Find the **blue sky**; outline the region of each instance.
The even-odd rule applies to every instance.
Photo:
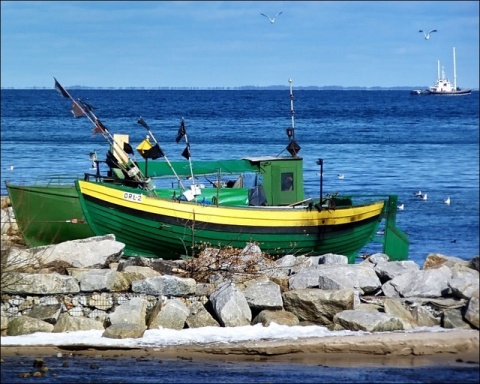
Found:
[[[99,87],[222,87],[288,85],[288,78],[293,78],[295,86],[358,86],[363,87],[424,86],[433,85],[437,76],[437,59],[444,66],[447,77],[453,82],[453,47],[456,47],[457,86],[479,89],[479,1],[473,1],[289,1],[285,2],[269,1],[93,1],[1,1],[1,86],[18,88],[53,87],[53,75],[66,87],[76,85]],[[438,29],[429,40],[425,40],[419,29]],[[273,24],[259,13],[275,16],[279,11],[283,12]]]

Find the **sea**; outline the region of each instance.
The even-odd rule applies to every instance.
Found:
[[[289,155],[286,149],[289,142],[286,129],[293,128],[294,139],[301,148],[298,155],[304,158],[306,196],[318,197],[320,193],[320,172],[319,159],[323,160],[323,194],[332,193],[387,196],[394,193],[403,209],[397,211],[397,226],[407,233],[410,243],[409,258],[421,266],[429,254],[436,253],[468,260],[479,254],[479,91],[466,96],[413,96],[406,90],[296,90],[293,85],[293,99],[288,89],[214,90],[163,90],[66,88],[75,99],[80,99],[91,105],[95,114],[111,133],[127,134],[134,149],[149,133],[137,122],[141,115],[169,160],[186,160],[181,156],[186,144],[184,138],[177,143],[175,139],[183,118],[192,160],[234,159],[263,156]],[[102,135],[92,133],[93,124],[86,117],[74,118],[71,112],[71,102],[60,95],[51,84],[53,89],[1,90],[1,195],[6,195],[5,181],[24,183],[37,183],[56,175],[82,175],[91,169],[90,153],[96,153],[99,159],[104,158],[109,145]],[[232,376],[234,382],[295,382],[299,380],[297,369],[261,363],[253,368],[247,365]],[[343,382],[385,382],[391,377],[365,367],[364,371],[341,369],[339,374],[320,373],[313,380]],[[438,382],[439,378],[422,373],[429,370],[399,376],[398,382]],[[198,365],[182,382],[200,380],[203,368]],[[381,244],[371,243],[360,252],[360,256],[381,251]],[[167,373],[163,382],[175,382],[173,374]],[[450,376],[440,369],[440,380]],[[416,196],[417,192],[427,196],[426,201]],[[230,381],[217,375],[218,382]],[[301,367],[306,376],[310,367]],[[452,373],[453,377],[462,378],[461,374]],[[265,370],[265,376],[256,376]],[[449,196],[450,204],[444,202]]]

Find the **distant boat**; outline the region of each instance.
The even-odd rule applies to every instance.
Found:
[[[414,89],[416,90],[411,90],[410,93],[412,95],[423,95],[428,94],[428,90],[422,90]]]
[[[440,71],[440,61],[438,61],[438,72],[436,84],[434,86],[430,86],[423,94],[428,95],[452,96],[461,95],[467,95],[471,94],[472,90],[470,89],[462,89],[456,86],[456,66],[455,51],[455,47],[453,47],[453,60],[454,82],[453,86],[447,78],[446,79],[444,68]]]

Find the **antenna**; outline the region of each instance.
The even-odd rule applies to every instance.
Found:
[[[291,121],[292,123],[290,128],[287,128],[286,132],[288,137],[290,141],[286,148],[289,153],[293,156],[297,155],[301,148],[296,142],[295,139],[295,125],[294,116],[295,112],[293,103],[294,97],[292,87],[292,79],[289,79],[290,91],[290,101]]]

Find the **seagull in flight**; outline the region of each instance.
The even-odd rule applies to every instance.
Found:
[[[425,40],[429,40],[430,38],[430,34],[434,32],[438,32],[436,31],[438,30],[434,29],[428,32],[428,33],[422,30],[419,30],[420,33],[424,33],[424,36]]]
[[[449,195],[444,201],[445,204],[450,205],[451,202],[450,197]]]
[[[273,18],[271,18],[265,14],[261,13],[260,14],[265,17],[269,19],[270,23],[273,24],[278,16],[282,14],[283,13],[282,11],[280,12]]]

